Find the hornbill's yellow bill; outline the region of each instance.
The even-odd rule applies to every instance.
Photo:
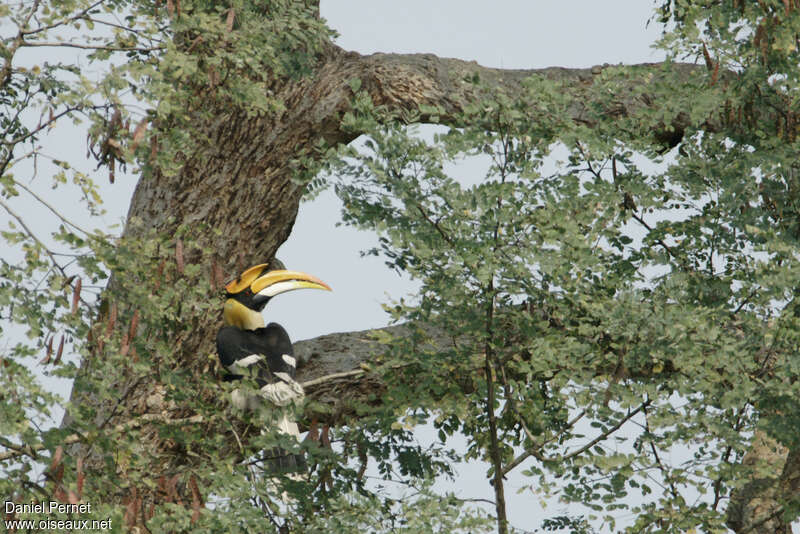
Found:
[[[254,294],[260,295],[273,296],[290,290],[307,288],[312,289],[321,289],[330,291],[332,289],[328,285],[314,276],[299,271],[277,270],[275,271],[270,271],[258,277],[251,285],[251,289]]]
[[[315,289],[332,290],[329,286],[314,276],[299,271],[279,270],[268,270],[268,264],[260,264],[248,269],[225,287],[228,296],[223,313],[223,318],[226,325],[231,325],[245,330],[249,330],[263,326],[263,320],[259,314],[271,298],[281,293],[298,289]]]
[[[267,270],[269,264],[260,264],[248,269],[237,278],[226,285],[226,291],[229,297],[234,299],[252,310],[261,311],[269,300],[272,297],[285,292],[298,289],[313,289],[332,290],[329,286],[319,279],[309,274],[297,271],[281,270]]]

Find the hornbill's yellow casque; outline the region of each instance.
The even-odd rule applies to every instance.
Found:
[[[296,363],[291,342],[287,333],[279,324],[269,323],[266,327],[260,313],[272,297],[288,291],[305,288],[331,290],[329,286],[315,277],[301,272],[284,270],[269,270],[269,264],[260,264],[248,269],[237,278],[226,285],[227,298],[223,312],[224,327],[218,332],[217,341],[218,354],[222,365],[230,374],[226,376],[226,380],[236,380],[250,376],[260,389],[250,395],[237,389],[232,392],[232,402],[237,409],[259,412],[266,422],[271,420],[279,432],[297,437],[299,433],[297,424],[290,420],[285,410],[271,410],[265,402],[281,408],[299,400],[304,396],[303,388],[295,380]],[[270,469],[279,472],[296,471],[305,467],[302,455],[289,455],[281,450],[270,451]]]

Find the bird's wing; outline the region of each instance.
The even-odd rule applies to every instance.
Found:
[[[249,377],[255,380],[260,387],[274,381],[267,359],[267,355],[251,341],[252,335],[251,331],[246,331],[230,326],[226,326],[219,331],[217,337],[217,349],[221,364],[229,372],[225,380],[236,380]]]
[[[278,405],[285,405],[303,395],[302,387],[294,380],[296,373],[296,364],[290,339],[284,328],[274,322],[265,327],[253,330],[241,330],[231,326],[222,328],[218,334],[217,341],[218,353],[222,364],[235,379],[249,376],[255,379],[264,397],[271,402]]]
[[[253,335],[248,337],[248,348],[254,349],[253,351],[266,356],[266,362],[271,372],[277,376],[280,372],[294,379],[296,372],[296,361],[293,355],[293,347],[287,332],[283,327],[276,323],[270,323],[265,327],[251,331]]]

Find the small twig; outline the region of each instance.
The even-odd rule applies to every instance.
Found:
[[[457,501],[462,502],[473,503],[471,502],[478,503],[485,503],[493,506],[496,504],[493,500],[482,498],[460,498],[455,496],[451,496],[451,498]]]
[[[363,370],[359,369],[357,370],[347,371],[345,372],[335,373],[327,375],[301,383],[300,384],[303,388],[307,388],[329,381],[337,379],[361,375],[366,372]]]
[[[16,219],[29,236],[43,249],[50,258],[56,268],[66,277],[66,273],[59,263],[58,263],[50,249],[44,245],[42,241],[38,239],[21,217],[2,200],[0,198],[0,207],[2,207],[15,219]]]
[[[737,315],[750,301],[758,292],[758,290],[754,288],[753,292],[752,290],[748,296],[744,299],[742,301],[732,313],[732,315]]]
[[[540,455],[539,448],[531,448],[527,449],[508,464],[503,470],[503,476],[512,470],[532,455],[540,461],[549,461],[560,462],[569,460],[581,454],[595,445],[599,442],[607,438],[638,413],[651,403],[648,400],[632,412],[628,414],[613,427],[607,431],[602,433],[582,447],[566,455],[552,458],[547,458]],[[581,413],[576,416],[571,423],[573,424],[583,417],[585,413]]]
[[[248,462],[246,465],[247,472],[246,477],[250,483],[252,489],[255,494],[252,498],[254,504],[260,508],[266,515],[271,522],[279,529],[280,525],[275,518],[272,510],[268,503],[257,494],[258,490],[257,482],[258,476],[255,469],[254,462]],[[228,421],[239,447],[240,451],[244,456],[245,453],[244,448],[239,436],[233,424],[229,421]]]
[[[673,477],[668,472],[667,468],[662,462],[655,445],[649,425],[647,409],[645,407],[643,410],[645,418],[645,431],[650,437],[648,438],[649,444],[657,465],[663,477],[668,483],[672,497],[678,499],[678,493],[673,481]]]
[[[110,46],[92,45],[64,42],[34,42],[24,41],[22,46],[29,47],[63,47],[90,50],[117,52],[150,52],[161,51],[165,48],[163,46],[153,47],[120,47]]]
[[[0,437],[0,445],[18,453],[21,455],[26,455],[32,458],[36,459],[35,451],[29,446],[25,445],[17,445],[3,437]]]
[[[586,415],[586,410],[584,409],[571,420],[567,422],[567,426],[557,434],[549,438],[541,443],[542,447],[556,440],[565,434],[567,430],[571,428],[581,419]]]
[[[615,432],[624,424],[649,405],[652,402],[648,399],[632,412],[629,413],[610,429],[600,434],[594,439],[582,447],[563,457],[559,460],[568,460],[577,456],[588,450],[598,443],[611,435]]]
[[[716,510],[721,500],[722,496],[721,492],[723,479],[723,475],[721,473],[720,476],[715,480],[713,485],[714,493],[714,500],[711,509]],[[744,424],[745,420],[744,414],[747,408],[747,402],[739,411],[737,415],[736,421],[734,424],[734,431],[739,432]],[[721,458],[721,462],[729,463],[729,460],[733,447],[729,444],[726,449]]]
[[[20,35],[24,36],[33,35],[45,31],[61,26],[67,25],[80,19],[84,19],[88,13],[90,11],[105,1],[103,0],[98,0],[75,15],[66,19],[46,26],[42,26],[32,30],[26,31],[22,31]]]
[[[1,143],[9,147],[19,144],[34,136],[43,129],[47,128],[52,124],[58,121],[62,117],[70,113],[87,109],[97,109],[105,106],[92,106],[86,107],[82,105],[78,105],[76,106],[70,106],[58,113],[36,128],[16,138],[6,141],[2,141]]]
[[[27,456],[35,460],[39,460],[36,452],[46,449],[44,445],[40,443],[21,447],[15,447],[11,450],[0,454],[0,462],[13,458],[23,456]],[[77,434],[73,434],[66,437],[61,445],[69,445],[78,442],[83,437]]]
[[[142,33],[142,30],[138,30],[132,27],[130,27],[104,20],[91,17],[84,17],[83,20],[89,21],[93,23],[98,24],[104,25],[116,28],[128,32],[133,33],[138,35]],[[163,40],[150,36],[148,40],[159,42],[163,42]]]
[[[439,223],[439,221],[433,221],[426,212],[420,205],[415,203],[415,206],[420,213],[427,222],[437,230],[437,231],[448,244],[452,246],[453,244],[452,238],[444,232]]]
[[[667,251],[668,255],[678,261],[683,269],[690,272],[694,271],[686,262],[685,258],[681,258],[670,246],[665,243],[663,239],[658,238],[654,241]],[[642,217],[633,212],[631,214],[632,218],[638,222],[650,232],[653,232],[653,227],[648,224]]]
[[[116,402],[113,408],[109,414],[104,420],[98,428],[100,430],[104,429],[105,427],[111,420],[117,412],[118,409],[145,377],[146,376],[139,376],[127,389],[124,394],[119,397]]]
[[[529,429],[527,424],[518,407],[517,400],[514,395],[508,382],[505,370],[505,366],[500,363],[499,365],[504,388],[509,406],[516,416],[516,418],[527,437],[533,445],[529,449],[536,458],[541,460],[541,445],[538,444],[535,436]],[[508,466],[503,471],[503,476],[509,472]]]
[[[69,225],[88,236],[92,234],[91,233],[72,222],[59,213],[54,207],[25,185],[14,179],[14,185],[23,189],[33,196],[33,197],[47,208],[60,219],[65,223]]]
[[[68,278],[65,268],[60,265],[56,259],[54,253],[47,247],[43,243],[30,229],[21,217],[4,202],[0,198],[0,207],[2,207],[15,219],[16,219],[29,236],[32,239],[41,247],[50,258],[54,267],[58,269],[65,278]],[[82,297],[80,297],[80,301],[88,308],[91,305]]]
[[[531,447],[515,458],[511,462],[507,464],[503,471],[503,476],[507,475],[511,471],[528,458],[532,456],[540,461],[546,461],[547,459],[538,452],[548,444],[558,439],[570,429],[581,419],[585,416],[586,412],[587,411],[583,410],[567,423],[567,425],[559,433],[545,440],[535,448]]]
[[[244,448],[240,438],[237,431],[236,430],[234,425],[229,421],[228,422],[234,435],[240,450],[244,455]]]

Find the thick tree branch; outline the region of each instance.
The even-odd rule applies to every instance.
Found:
[[[570,94],[569,119],[593,127],[597,117],[596,102],[589,96],[591,87],[607,69],[620,69],[609,65],[573,69],[558,67],[516,70],[488,68],[473,62],[449,58],[440,58],[431,54],[378,54],[357,57],[361,65],[361,80],[375,102],[395,110],[417,111],[421,106],[436,107],[444,113],[437,115],[437,122],[455,126],[461,126],[460,117],[466,106],[482,96],[478,91],[485,90],[489,94],[501,92],[513,98],[523,92],[523,82],[533,76],[541,76],[548,80],[561,83]],[[623,89],[617,93],[611,106],[605,105],[604,114],[609,118],[629,116],[646,107],[655,107],[657,100],[642,93],[640,88],[658,80],[664,67],[660,62],[632,66],[634,75],[619,79]],[[679,113],[671,124],[665,124],[660,131],[654,131],[653,135],[657,142],[673,147],[680,141],[689,122],[688,116]],[[704,66],[689,64],[672,64],[669,68],[671,73],[684,80],[707,75]],[[431,117],[430,113],[421,115],[422,122],[430,121]],[[477,76],[481,83],[479,87],[470,81]]]

